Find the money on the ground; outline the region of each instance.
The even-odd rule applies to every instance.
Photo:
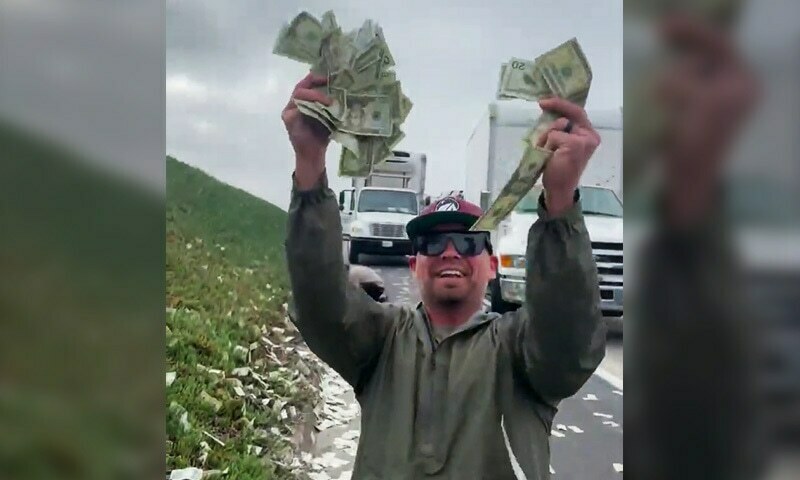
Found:
[[[387,45],[381,27],[372,20],[366,20],[360,28],[347,33],[343,32],[332,11],[326,11],[319,20],[308,12],[303,12],[281,28],[272,53],[310,64],[312,73],[328,77],[328,84],[317,89],[334,100],[330,107],[320,103],[294,100],[301,113],[318,121],[331,132],[331,139],[342,145],[339,168],[339,176],[363,177],[369,175],[373,167],[392,155],[392,150],[405,136],[400,128],[413,107],[411,100],[405,95],[394,71],[395,61]]]
[[[535,101],[541,98],[555,96],[567,99],[583,107],[586,101],[591,84],[592,72],[588,62],[577,40],[573,38],[533,60],[513,58],[501,65],[500,78],[497,93],[497,99],[522,99],[528,101]],[[473,226],[472,230],[494,230],[502,220],[506,218],[520,201],[534,187],[553,152],[535,145],[558,115],[545,110],[523,138],[525,149],[519,164],[492,204]]]

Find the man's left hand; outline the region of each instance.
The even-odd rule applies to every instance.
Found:
[[[549,98],[538,101],[542,110],[559,113],[563,116],[552,123],[549,130],[539,138],[537,146],[545,148],[554,152],[545,167],[542,178],[545,194],[546,207],[550,214],[556,216],[569,209],[574,204],[574,191],[579,186],[580,178],[590,158],[600,143],[600,136],[591,124],[585,111],[582,107],[562,98]],[[570,125],[569,133],[564,130]]]

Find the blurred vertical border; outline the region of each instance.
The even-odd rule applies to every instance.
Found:
[[[786,0],[757,1],[737,0],[625,0],[625,123],[624,170],[626,186],[625,247],[631,268],[626,270],[631,316],[626,318],[626,474],[635,479],[800,479],[800,316],[800,99],[800,3]]]
[[[149,0],[133,2],[85,2],[42,0],[1,0],[0,17],[0,478],[156,478],[164,476],[164,245],[165,95],[164,3]]]

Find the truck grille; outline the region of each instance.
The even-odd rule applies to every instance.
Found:
[[[619,278],[612,279],[608,278],[601,278],[601,284],[612,285],[622,285],[623,265],[623,247],[622,243],[597,242],[592,242],[592,250],[597,266],[598,273],[601,277],[612,276],[618,276]]]
[[[372,235],[377,237],[392,238],[403,238],[404,236],[405,225],[399,224],[371,224],[371,231]]]

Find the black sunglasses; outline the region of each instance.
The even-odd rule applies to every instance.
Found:
[[[435,232],[423,234],[415,237],[412,242],[412,247],[415,254],[419,253],[425,256],[437,256],[442,254],[446,249],[449,242],[452,242],[456,250],[460,255],[467,256],[475,256],[481,254],[485,248],[490,255],[492,251],[489,232],[475,231],[477,232]]]

